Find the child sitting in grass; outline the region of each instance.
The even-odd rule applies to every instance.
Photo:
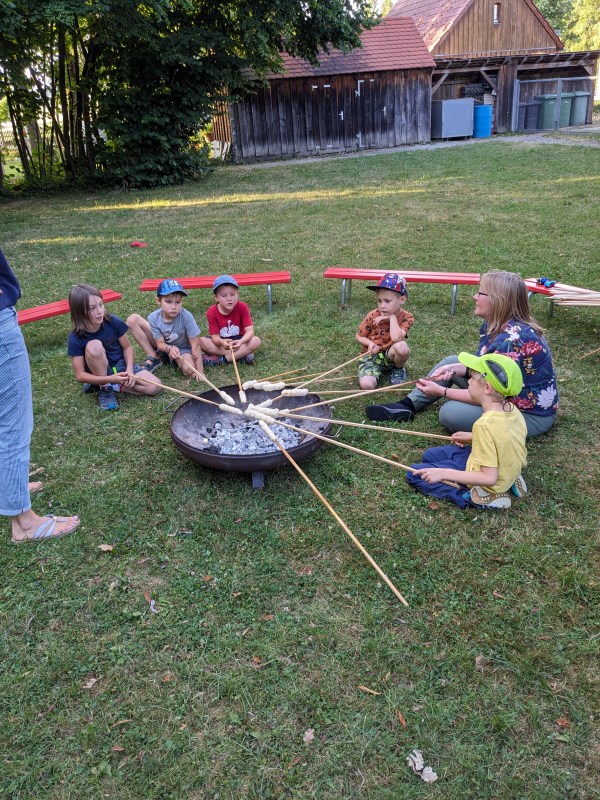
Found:
[[[456,432],[451,438],[458,447],[452,445],[427,449],[423,455],[422,463],[413,465],[407,476],[408,483],[427,495],[450,500],[461,508],[475,507],[484,508],[510,508],[512,495],[520,498],[527,490],[520,472],[526,463],[526,425],[522,414],[509,399],[518,395],[523,387],[522,373],[517,363],[509,357],[494,353],[477,356],[460,352],[458,360],[467,367],[468,389],[472,401],[482,407],[483,415],[474,423],[472,433]]]
[[[406,281],[396,273],[387,273],[376,285],[366,287],[376,292],[378,308],[372,311],[363,319],[356,333],[356,340],[362,345],[363,357],[359,362],[359,384],[362,389],[375,389],[383,373],[390,373],[390,383],[394,385],[406,382],[406,372],[404,368],[409,356],[409,349],[405,340],[414,320],[413,316],[402,308],[407,298],[407,290]]]
[[[254,333],[254,327],[247,304],[239,300],[239,285],[232,275],[221,275],[215,279],[212,289],[217,302],[207,310],[206,315],[208,322],[209,333],[218,355],[222,355],[228,362],[232,362],[232,349],[237,362],[244,359],[247,364],[254,364],[254,354],[262,342]]]
[[[161,381],[142,367],[133,363],[133,349],[127,337],[127,326],[119,317],[106,313],[101,294],[94,286],[80,283],[69,292],[69,305],[73,328],[68,340],[68,354],[71,358],[76,379],[84,385],[84,392],[90,393],[99,388],[99,401],[101,410],[113,410],[119,407],[114,393],[121,391],[139,395],[157,395],[161,390]],[[136,380],[136,375],[149,380],[150,384]]]
[[[147,320],[137,314],[133,314],[128,318],[127,323],[135,340],[142,348],[147,356],[143,364],[144,368],[152,372],[162,363],[174,363],[180,368],[183,374],[187,376],[203,372],[203,364],[224,363],[210,337],[201,337],[201,331],[192,314],[183,307],[183,300],[188,294],[176,279],[166,279],[161,281],[157,289],[157,301],[159,308],[150,313]],[[199,375],[195,375],[197,380],[201,379]]]

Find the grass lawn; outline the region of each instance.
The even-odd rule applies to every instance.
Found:
[[[5,520],[1,542],[1,796],[11,800],[100,798],[164,800],[289,799],[450,800],[585,800],[598,797],[598,521],[600,356],[577,360],[600,343],[599,308],[560,308],[549,318],[547,299],[533,297],[534,314],[546,328],[556,363],[562,402],[556,429],[529,445],[528,496],[507,513],[462,512],[409,491],[402,471],[327,445],[302,466],[408,600],[403,608],[291,467],[267,474],[264,491],[252,491],[249,476],[208,471],[179,455],[169,439],[170,396],[124,400],[118,413],[104,413],[74,380],[66,352],[67,316],[24,326],[32,367],[36,421],[31,462],[44,470],[45,490],[33,500],[37,512],[79,513],[83,521],[76,533],[52,544],[14,547]],[[137,290],[141,278],[289,268],[293,283],[274,287],[275,313],[267,314],[265,287],[243,288],[263,344],[255,368],[240,367],[245,380],[301,367],[323,371],[356,355],[355,328],[375,299],[362,283],[355,284],[351,304],[339,308],[340,284],[320,277],[327,265],[476,271],[496,267],[600,290],[600,155],[594,149],[495,142],[430,152],[410,152],[261,168],[222,167],[200,184],[147,192],[84,194],[16,201],[0,207],[0,243],[23,285],[22,308],[62,298],[80,280],[124,293],[108,310],[121,316],[154,309],[154,298]],[[460,288],[456,317],[449,317],[450,286],[411,285],[407,309],[415,313],[408,378],[419,377],[442,356],[476,347],[478,327],[468,286]],[[428,442],[419,438],[343,428],[340,440],[407,463],[417,461]],[[416,747],[440,778],[429,786],[409,771],[405,758]],[[186,304],[203,322],[210,291],[194,291]],[[362,421],[364,401],[339,404],[338,418]],[[157,373],[167,384],[196,391],[197,385],[164,367]],[[442,433],[433,407],[411,428]],[[206,370],[221,385],[235,382],[231,367]],[[149,242],[144,250],[129,247],[135,239]]]

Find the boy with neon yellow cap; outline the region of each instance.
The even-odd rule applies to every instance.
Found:
[[[526,463],[526,426],[522,414],[509,399],[519,394],[523,385],[522,373],[517,363],[507,356],[493,353],[477,356],[461,352],[457,359],[467,367],[469,393],[473,402],[482,406],[483,414],[474,424],[472,433],[458,432],[452,435],[453,445],[428,449],[423,455],[422,463],[413,465],[412,471],[407,474],[407,482],[425,494],[450,500],[461,508],[475,507],[484,508],[510,508],[512,495],[520,498],[527,490],[520,472]]]

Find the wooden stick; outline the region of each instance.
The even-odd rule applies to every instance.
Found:
[[[232,357],[232,363],[234,367],[239,392],[242,398],[245,397],[245,394],[242,387],[242,383],[240,377],[236,360],[233,348],[233,343],[230,339],[229,344],[230,350]]]
[[[224,401],[226,401],[226,393],[219,388],[208,379],[205,374],[199,371],[192,365],[188,362],[186,362],[194,374],[196,375],[212,389],[219,394]],[[177,357],[183,360],[183,358],[181,355]]]
[[[321,501],[343,529],[363,555],[405,607],[409,605],[392,582],[373,559],[368,552],[333,508],[330,504],[310,480],[306,474],[291,456],[275,435],[273,435],[273,440],[286,458],[306,482],[315,494]]]
[[[325,390],[317,389],[318,395],[346,395],[349,389],[341,390]],[[411,389],[406,387],[403,391],[409,392]]]
[[[362,353],[357,356],[345,362],[334,368],[322,373],[319,373],[318,376],[308,381],[301,385],[302,388],[317,380],[317,378],[324,378],[325,376],[337,371],[346,366],[362,358],[366,354]]]
[[[161,388],[184,397],[219,407],[220,404],[206,398],[171,387],[161,382]],[[137,381],[145,382],[152,385],[156,385],[156,382],[145,378],[138,374],[134,376]]]
[[[600,352],[600,348],[599,348],[592,350],[581,356],[578,360],[581,360],[599,352]]]
[[[426,438],[430,438],[440,440],[453,441],[451,436],[408,430],[402,428],[381,426],[350,422],[336,419],[330,419],[331,423],[336,425],[347,426],[365,429],[396,433]],[[292,419],[314,420],[319,418],[308,415],[300,415],[292,413],[284,415]]]
[[[366,456],[379,461],[411,472],[412,468],[397,461],[392,460],[344,443],[330,437],[324,436],[315,432],[306,430],[289,424],[282,421],[280,417],[274,418],[275,424],[283,426],[295,431],[321,440],[330,444],[333,444],[358,454]]]
[[[257,382],[271,382],[275,378],[281,377],[294,374],[301,372],[305,370],[305,368],[300,368],[298,369],[289,371],[262,378]]]
[[[293,410],[299,411],[317,407],[323,405],[340,402],[340,401],[368,395],[384,391],[396,391],[403,390],[407,385],[416,384],[418,380],[409,381],[393,386],[386,386],[371,390],[365,390],[342,397],[297,407]],[[279,399],[280,396],[274,399]]]

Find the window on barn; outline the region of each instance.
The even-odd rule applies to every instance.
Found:
[[[501,3],[493,3],[493,25],[499,25],[501,20]]]

